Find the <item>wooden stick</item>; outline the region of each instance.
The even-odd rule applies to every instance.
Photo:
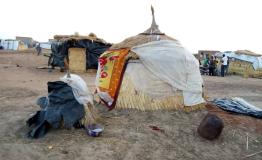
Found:
[[[248,133],[246,133],[246,150],[248,150],[249,146],[249,144],[248,141],[249,143],[248,138]]]
[[[248,158],[258,154],[261,153],[262,153],[262,149],[261,151],[257,152],[254,153],[246,156],[243,158]]]

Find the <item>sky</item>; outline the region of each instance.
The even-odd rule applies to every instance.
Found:
[[[91,31],[99,37],[111,43],[118,43],[128,37],[136,35],[144,31],[150,27],[152,19],[151,16],[150,4],[154,6],[156,21],[161,31],[170,36],[179,40],[183,46],[190,51],[195,53],[199,50],[209,50],[232,51],[242,49],[247,49],[262,54],[262,8],[262,0],[2,0],[0,13],[0,39],[13,38],[16,36],[29,36],[34,38],[35,40],[44,42],[51,38],[57,34],[69,35],[77,32],[81,35],[88,35]]]

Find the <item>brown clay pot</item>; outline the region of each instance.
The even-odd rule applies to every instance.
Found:
[[[209,140],[211,140],[215,139],[219,137],[224,127],[224,125],[223,120],[214,114],[212,114],[208,113],[204,118],[200,124],[197,130],[197,131],[200,136]]]

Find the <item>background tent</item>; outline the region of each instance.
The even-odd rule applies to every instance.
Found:
[[[50,56],[51,52],[52,54],[51,47],[51,42],[38,42],[40,45],[41,49],[41,53],[45,55],[46,56]]]
[[[16,40],[22,41],[26,46],[27,44],[28,49],[29,48],[35,47],[34,46],[36,42],[30,37],[26,37],[16,36]]]
[[[220,53],[221,55],[224,54],[228,57],[229,57],[229,67],[228,72],[231,74],[237,74],[241,75],[245,77],[252,77],[257,78],[262,77],[262,55],[259,55],[247,50],[237,50],[239,51],[229,52],[224,52]]]
[[[7,40],[2,40],[1,43],[1,47],[2,45],[3,49],[10,50],[24,50],[28,48],[27,45],[26,45],[21,41],[20,40],[6,39]]]
[[[166,35],[159,30],[154,17],[154,11],[152,7],[153,20],[151,27],[144,32],[135,36],[128,38],[122,42],[114,45],[108,50],[115,50],[123,48],[131,48],[128,56],[132,58],[128,63],[123,78],[116,103],[116,108],[134,108],[142,110],[173,109],[183,108],[185,106],[195,106],[194,108],[202,107],[204,100],[202,97],[202,79],[200,74],[198,61],[192,54],[182,47],[180,43],[175,39]],[[96,86],[98,87],[100,75],[99,68],[97,76]],[[194,107],[187,107],[191,109]],[[100,98],[104,99],[101,95]]]

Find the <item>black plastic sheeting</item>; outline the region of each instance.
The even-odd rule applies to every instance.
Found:
[[[68,49],[71,48],[85,48],[86,50],[86,65],[87,69],[97,69],[98,65],[98,60],[99,56],[109,48],[111,47],[111,44],[94,41],[88,39],[84,39],[78,40],[71,39],[61,42],[53,42],[51,46],[52,55],[51,53],[52,59],[51,66],[55,67],[56,66],[63,68],[64,68],[64,58],[68,56]]]
[[[223,110],[235,113],[237,113],[250,116],[257,118],[258,118],[262,119],[262,111],[256,110],[249,107],[231,99],[226,98],[223,98],[219,99],[215,99],[211,102],[213,103]]]
[[[76,128],[80,127],[79,122],[84,116],[85,114],[84,106],[78,103],[73,95],[72,88],[65,83],[60,81],[53,82],[48,82],[48,97],[42,97],[37,100],[37,104],[40,106],[41,110],[36,112],[34,115],[27,120],[27,125],[33,128],[27,134],[29,138],[36,138],[43,137],[47,133],[50,128],[58,128],[62,127],[69,128],[75,127]]]

